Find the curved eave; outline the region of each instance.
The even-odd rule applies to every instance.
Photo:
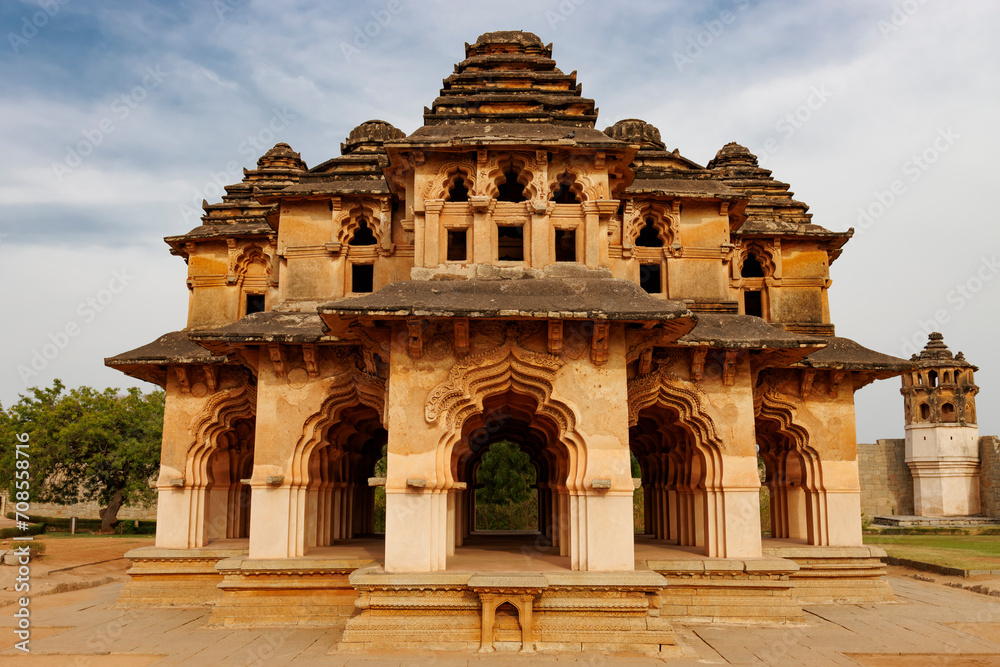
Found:
[[[165,386],[168,367],[174,365],[215,365],[228,363],[226,356],[218,356],[191,340],[190,332],[179,331],[166,334],[151,343],[105,359],[105,365],[120,371],[132,377]]]
[[[850,339],[839,337],[830,337],[825,348],[811,354],[796,365],[802,367],[817,369],[842,370],[870,374],[873,379],[884,379],[897,376],[912,369],[913,363],[903,359],[880,353],[865,347]]]
[[[237,347],[263,345],[276,343],[299,344],[343,343],[343,339],[328,333],[321,318],[314,312],[292,312],[271,311],[249,315],[230,325],[213,329],[191,331],[190,338],[208,349],[219,352],[228,351]]]
[[[761,318],[747,315],[716,313],[698,313],[697,323],[693,330],[676,341],[678,345],[695,347],[699,346],[730,349],[765,350],[779,350],[788,351],[791,355],[785,354],[785,358],[801,358],[827,345],[827,338],[791,333],[770,324]]]
[[[377,318],[514,318],[603,320],[629,322],[644,322],[691,318],[693,314],[681,302],[658,299],[647,294],[632,282],[608,277],[587,279],[571,278],[478,279],[446,281],[402,281],[391,284],[369,295],[344,299],[321,306],[318,311],[325,320],[362,317]]]
[[[251,238],[266,237],[274,234],[274,230],[266,218],[261,218],[259,223],[227,223],[212,225],[202,225],[185,234],[164,237],[164,241],[179,254],[185,254],[182,246],[192,242],[222,240],[230,238]]]

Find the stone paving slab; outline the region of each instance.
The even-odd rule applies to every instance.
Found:
[[[330,667],[435,665],[439,667],[478,665],[647,665],[661,661],[676,666],[704,664],[774,665],[884,665],[897,664],[1000,665],[1000,602],[997,598],[895,575],[890,579],[900,602],[851,605],[814,605],[806,607],[806,622],[794,625],[741,625],[675,623],[676,634],[685,651],[685,658],[659,661],[644,657],[613,657],[597,654],[521,654],[387,653],[375,655],[339,654],[335,651],[340,631],[313,627],[241,629],[208,627],[209,608],[122,609],[115,606],[122,583],[36,598],[32,603],[33,637],[30,657],[14,649],[6,636],[0,643],[0,665],[47,665],[91,667],[194,665],[237,667],[253,665],[308,667],[312,665]],[[13,631],[14,618],[0,615],[0,634]]]

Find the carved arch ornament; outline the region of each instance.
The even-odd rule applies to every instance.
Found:
[[[209,397],[201,411],[193,418],[188,431],[194,434],[194,439],[188,450],[185,467],[186,487],[203,488],[209,483],[208,466],[209,457],[220,447],[220,437],[230,431],[237,420],[254,418],[256,414],[257,394],[256,386],[247,378],[239,386],[216,393]]]
[[[670,463],[667,469],[675,471],[677,485],[687,487],[689,493],[703,492],[705,555],[711,557],[726,557],[725,535],[726,515],[723,481],[722,441],[718,427],[706,410],[702,392],[692,382],[684,380],[661,367],[654,371],[631,381],[628,386],[628,411],[630,428],[639,425],[639,413],[644,409],[658,406],[667,408],[678,414],[677,426],[689,436],[677,444],[667,456]],[[692,532],[681,538],[683,543],[695,545],[693,528],[692,523],[685,529]],[[680,470],[689,477],[682,483]]]
[[[361,219],[365,220],[368,227],[374,235],[378,247],[386,249],[391,245],[391,211],[388,199],[377,199],[365,198],[341,210],[339,215],[335,216],[335,226],[337,230],[337,241],[343,246],[347,246],[360,226]]]
[[[593,194],[593,185],[591,179],[579,175],[571,169],[567,168],[556,175],[547,188],[547,199],[551,200],[562,185],[565,183],[580,203],[594,199]]]
[[[741,279],[743,264],[748,256],[753,255],[760,263],[766,278],[780,278],[779,256],[780,252],[773,242],[766,242],[758,239],[742,243],[742,250],[737,254],[738,260],[738,265],[733,267],[733,279]]]
[[[789,453],[797,454],[801,460],[801,485],[806,494],[806,506],[807,538],[809,545],[829,545],[829,515],[826,508],[826,491],[819,452],[810,443],[808,430],[796,422],[796,405],[783,397],[780,393],[765,385],[754,393],[755,418],[759,421],[770,421],[779,435],[784,436],[785,443],[783,449],[778,443],[766,443],[766,437],[758,432],[758,439],[770,446],[760,453],[770,465],[777,469],[771,472],[784,479]],[[775,493],[772,487],[772,513],[780,516],[772,516],[773,525],[779,537],[787,537],[787,503],[780,489]]]
[[[470,418],[484,411],[483,400],[490,396],[510,391],[530,397],[536,402],[536,414],[547,418],[557,426],[558,433],[552,444],[561,447],[566,460],[566,486],[571,493],[583,491],[583,481],[586,469],[586,447],[583,439],[576,429],[577,416],[573,408],[555,394],[553,387],[556,373],[565,363],[557,356],[530,351],[517,345],[514,333],[508,330],[505,341],[498,347],[471,355],[453,366],[447,379],[432,390],[425,403],[425,419],[429,424],[441,420],[444,432],[436,449],[436,489],[451,488],[455,481],[451,461],[454,448],[462,441],[462,425]]]
[[[668,205],[662,202],[653,201],[630,204],[627,208],[624,218],[622,232],[622,244],[624,248],[634,248],[637,239],[648,219],[653,219],[653,225],[660,235],[664,242],[663,248],[667,248],[676,242],[679,237],[679,228],[677,220]]]
[[[227,279],[229,283],[241,285],[248,277],[251,267],[256,264],[263,267],[265,279],[271,275],[272,271],[273,255],[259,245],[253,244],[247,246],[241,252],[235,253],[235,244],[230,250],[230,262]]]
[[[595,163],[586,157],[578,156],[570,156],[556,169],[557,173],[549,188],[549,194],[558,188],[563,178],[568,175],[576,181],[572,188],[580,197],[580,201],[593,201],[604,199],[604,191],[599,181],[592,177],[592,171],[595,167]],[[551,172],[556,165],[550,165]]]
[[[678,413],[679,420],[695,437],[699,445],[717,449],[722,440],[714,421],[705,409],[702,399],[702,393],[692,382],[684,380],[672,373],[661,368],[644,376],[639,377],[628,384],[628,410],[629,426],[637,426],[640,411],[655,405],[665,405]]]
[[[809,432],[795,421],[796,406],[792,402],[783,398],[780,393],[773,389],[765,386],[760,390],[756,391],[754,397],[755,417],[770,420],[778,425],[778,432],[789,439],[795,448],[804,454],[819,459],[819,452],[809,444]]]
[[[309,467],[313,452],[325,442],[325,434],[329,427],[336,425],[343,410],[360,404],[376,410],[380,422],[384,424],[387,394],[387,389],[385,381],[356,367],[351,367],[345,372],[323,381],[329,384],[326,398],[319,409],[305,421],[302,433],[295,447],[292,458],[289,482],[293,488],[303,487],[310,482]]]
[[[536,200],[545,189],[543,181],[545,169],[539,165],[534,154],[527,152],[520,151],[507,153],[498,153],[488,158],[485,165],[479,170],[476,192],[496,199],[499,193],[499,187],[503,182],[505,172],[511,168],[518,171],[518,182],[526,188],[525,196],[528,201]]]
[[[793,402],[784,399],[776,390],[766,387],[754,393],[755,419],[771,421],[776,426],[777,433],[785,437],[789,449],[798,452],[802,457],[805,463],[804,473],[806,477],[802,482],[807,489],[818,490],[823,489],[819,452],[811,445],[808,430],[796,422],[796,408]]]
[[[449,191],[457,179],[461,179],[471,197],[480,194],[477,184],[475,161],[470,158],[465,160],[450,160],[441,164],[435,177],[426,184],[423,194],[423,200],[442,200],[447,199]]]

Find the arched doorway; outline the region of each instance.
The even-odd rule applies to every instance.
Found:
[[[818,453],[808,445],[808,432],[793,422],[790,411],[774,397],[766,395],[760,399],[760,406],[755,417],[755,427],[760,456],[764,465],[764,484],[767,488],[769,497],[768,510],[771,527],[770,538],[797,540],[810,545],[828,545],[827,513],[822,485],[822,473]]]
[[[537,399],[513,389],[484,398],[482,411],[470,416],[463,425],[461,441],[453,448],[451,469],[458,489],[454,494],[454,539],[449,537],[450,543],[457,547],[474,544],[478,548],[503,549],[568,569],[572,566],[570,555],[573,529],[566,517],[571,512],[567,481],[570,466],[567,448],[559,439],[559,427],[551,417],[539,413]],[[513,508],[496,507],[506,498],[520,505],[522,516],[504,515]],[[513,528],[513,521],[506,521],[503,528],[495,519],[517,519],[518,528]],[[508,487],[497,493],[497,484]],[[455,555],[453,546],[448,555]]]
[[[325,430],[320,445],[311,452],[308,466],[307,547],[321,547],[363,536],[375,536],[375,488],[369,485],[368,479],[374,476],[376,464],[382,457],[387,435],[375,409],[358,404],[341,410],[338,419]]]
[[[251,478],[253,467],[255,425],[253,419],[239,419],[225,432],[217,437],[218,447],[211,453],[207,465],[208,481],[206,491],[205,544],[220,539],[244,539],[249,537],[251,495],[249,486],[242,481]]]
[[[712,530],[714,503],[713,494],[717,490],[716,463],[708,452],[694,444],[694,437],[683,425],[677,412],[665,406],[659,405],[640,411],[636,424],[630,428],[630,446],[640,465],[643,494],[646,533],[659,540],[686,547],[701,547],[708,556],[714,548]]]

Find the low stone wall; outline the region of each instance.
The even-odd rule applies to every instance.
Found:
[[[980,490],[983,514],[992,518],[1000,518],[1000,437],[994,436],[985,436],[980,438],[980,457],[981,461]]]
[[[861,502],[862,512],[870,517],[878,515],[912,515],[914,510],[912,476],[905,462],[905,439],[880,439],[874,444],[858,444],[858,458],[861,493]]]
[[[102,507],[98,502],[89,501],[66,505],[51,503],[31,503],[28,515],[35,516],[61,518],[69,519],[70,518],[99,520]],[[156,521],[156,503],[154,502],[148,507],[123,506],[117,514],[119,520],[128,521],[138,520],[143,521]],[[0,498],[0,503],[3,515],[13,510],[13,506],[5,493]]]

